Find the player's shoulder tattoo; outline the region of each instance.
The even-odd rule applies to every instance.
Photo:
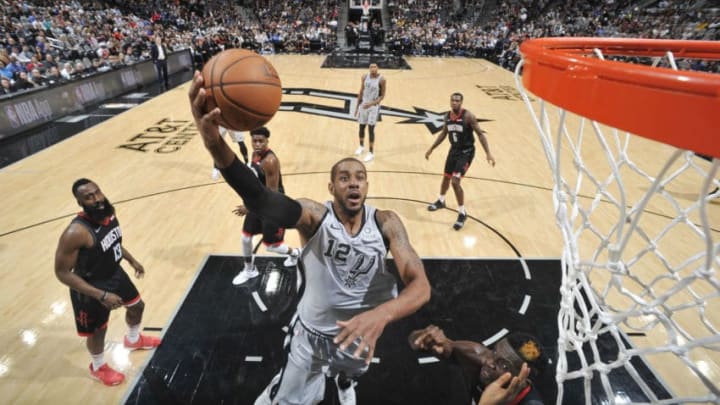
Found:
[[[301,204],[302,208],[308,212],[311,220],[310,222],[314,225],[319,223],[328,211],[327,207],[323,204],[313,200],[305,198],[300,198],[296,200]]]
[[[296,228],[302,235],[309,237],[314,234],[327,212],[327,207],[319,202],[305,198],[300,198],[296,200],[301,206],[303,211],[303,213],[299,222]]]
[[[301,205],[305,209],[309,210],[313,215],[320,215],[320,216],[324,215],[328,208],[323,204],[319,202],[306,198],[298,198],[297,200]]]
[[[404,226],[398,214],[390,210],[377,210],[376,218],[383,234],[387,237],[391,238],[395,238],[400,241],[407,240],[407,234]]]

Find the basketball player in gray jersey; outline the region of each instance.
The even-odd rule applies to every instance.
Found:
[[[363,160],[367,162],[374,160],[374,146],[375,134],[374,130],[379,115],[380,105],[386,94],[386,79],[378,73],[378,64],[373,63],[369,65],[369,73],[364,75],[361,80],[361,84],[355,114],[359,123],[359,145],[354,154],[360,156],[364,151],[364,147],[365,127],[368,126],[369,136],[369,151]]]
[[[206,95],[201,74],[196,72],[189,91],[192,112],[204,143],[228,184],[240,195],[248,209],[274,221],[282,227],[297,229],[303,246],[300,263],[305,273],[305,288],[287,338],[289,348],[287,363],[261,394],[255,403],[306,404],[317,403],[323,399],[325,388],[325,368],[328,375],[335,378],[342,404],[355,404],[354,379],[364,373],[373,357],[378,338],[389,323],[412,314],[430,299],[430,288],[422,262],[411,245],[404,225],[396,213],[372,208],[364,204],[368,189],[367,172],[362,162],[353,158],[342,159],[332,167],[328,188],[334,199],[324,204],[308,199],[295,200],[266,188],[248,168],[241,163],[219,134],[217,122],[221,110],[204,111]],[[385,255],[389,250],[405,287],[400,293],[384,265]]]

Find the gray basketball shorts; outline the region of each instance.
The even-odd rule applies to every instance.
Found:
[[[316,404],[323,400],[325,389],[325,376],[332,377],[341,372],[351,378],[356,378],[366,372],[368,368],[363,358],[354,358],[352,355],[358,346],[352,345],[343,352],[333,341],[333,337],[314,330],[304,325],[298,318],[289,333],[290,339],[289,343],[290,349],[285,367],[275,376],[257,400],[255,405],[264,404],[269,400],[274,404]]]
[[[374,105],[367,108],[363,108],[361,104],[358,110],[358,123],[363,125],[367,124],[368,125],[376,125],[378,117],[380,106],[378,105]]]

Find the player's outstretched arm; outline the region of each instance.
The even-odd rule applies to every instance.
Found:
[[[413,331],[408,337],[410,345],[413,350],[424,350],[432,352],[436,357],[448,359],[452,355],[453,347],[453,341],[445,336],[444,331],[436,325],[430,325],[425,328]]]
[[[203,76],[196,71],[188,94],[196,126],[202,137],[206,148],[213,158],[216,166],[221,172],[226,181],[242,198],[245,206],[251,211],[272,220],[282,227],[289,228],[295,228],[301,218],[302,208],[298,202],[284,195],[267,189],[247,166],[241,163],[235,154],[220,135],[218,128],[218,119],[220,115],[220,109],[216,108],[209,112],[205,113],[205,103],[206,95],[203,87]]]
[[[432,352],[436,357],[452,360],[461,365],[473,365],[479,367],[482,365],[481,357],[487,355],[489,349],[481,343],[470,341],[449,339],[444,333],[442,329],[434,325],[430,325],[426,328],[414,331],[409,336],[409,343],[414,350],[426,350]]]
[[[205,146],[212,156],[216,166],[220,169],[227,167],[236,159],[235,155],[220,135],[218,127],[218,120],[220,116],[220,108],[216,108],[209,112],[205,112],[206,106],[206,93],[203,87],[203,75],[198,71],[196,71],[190,86],[188,94],[190,102],[192,114],[197,128],[201,135]]]

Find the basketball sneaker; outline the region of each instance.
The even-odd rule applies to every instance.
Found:
[[[299,257],[300,251],[298,248],[294,248],[289,255],[288,255],[283,264],[286,267],[294,267],[297,263]]]
[[[462,213],[459,213],[456,221],[453,225],[453,227],[455,230],[459,230],[463,227],[466,220],[467,219],[467,215]]]
[[[374,154],[371,152],[369,152],[365,157],[363,160],[365,162],[369,162],[373,160],[374,160]]]
[[[252,278],[259,276],[259,272],[254,264],[250,265],[246,264],[245,268],[236,275],[232,281],[233,285],[239,285],[243,284]]]
[[[220,172],[217,168],[213,168],[211,175],[211,179],[214,181],[217,181],[220,177]]]
[[[272,401],[270,397],[270,393],[273,388],[278,386],[280,381],[281,373],[277,373],[273,378],[269,384],[255,400],[254,405],[272,405]]]
[[[113,386],[121,384],[125,378],[124,374],[117,371],[108,366],[107,363],[102,365],[98,370],[94,370],[91,362],[89,366],[91,377],[99,381],[108,386]]]
[[[364,146],[359,146],[355,151],[355,155],[359,155],[358,156],[362,154],[364,150]]]
[[[354,387],[357,385],[357,382],[351,379],[347,379],[347,378],[339,374],[335,376],[335,381],[337,389],[339,402],[342,405],[356,405],[356,395]],[[345,388],[341,388],[344,384]]]
[[[269,391],[269,387],[263,390],[261,394],[257,397],[254,403],[254,405],[272,405],[272,402],[270,398]]]
[[[439,199],[438,200],[431,204],[427,207],[428,211],[435,211],[439,209],[445,208],[445,203]]]
[[[147,350],[152,349],[160,345],[161,339],[156,337],[140,334],[140,335],[137,341],[133,343],[130,342],[127,336],[125,336],[124,341],[124,347],[133,350]]]

